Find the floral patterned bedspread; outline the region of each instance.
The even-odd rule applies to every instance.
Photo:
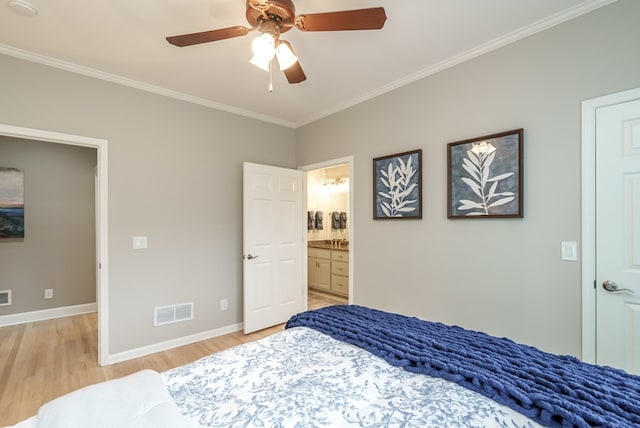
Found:
[[[472,427],[531,428],[539,425],[516,412],[476,393],[448,381],[408,372],[398,367],[394,367],[365,350],[336,340],[328,336],[305,327],[296,327],[257,341],[235,347],[163,373],[169,391],[183,413],[202,426],[215,427],[342,427],[350,426],[377,427]]]

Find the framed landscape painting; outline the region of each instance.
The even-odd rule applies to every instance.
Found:
[[[0,167],[0,238],[24,238],[24,189],[23,170],[16,168]]]
[[[448,219],[488,218],[523,218],[523,128],[510,131],[447,144],[448,174],[447,186],[448,200]]]
[[[421,189],[422,175],[421,171],[422,165],[422,149],[381,157],[373,158],[373,219],[422,219],[422,206]]]

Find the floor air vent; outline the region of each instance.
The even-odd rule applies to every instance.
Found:
[[[159,307],[155,307],[154,326],[156,326],[194,319],[193,318],[193,303],[187,303],[183,304]]]

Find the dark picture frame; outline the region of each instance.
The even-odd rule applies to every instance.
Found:
[[[522,128],[447,144],[447,171],[448,219],[497,218],[523,218],[523,143],[524,131]]]
[[[24,238],[25,234],[25,220],[24,193],[24,172],[22,168],[6,167],[0,166],[0,239]]]
[[[401,153],[379,157],[373,159],[373,219],[422,219],[422,149],[418,149]]]

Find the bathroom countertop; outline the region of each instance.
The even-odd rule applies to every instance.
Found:
[[[349,251],[349,247],[348,242],[346,243],[334,244],[330,241],[324,240],[320,240],[318,241],[308,241],[308,247],[315,248],[335,250],[342,251]]]

